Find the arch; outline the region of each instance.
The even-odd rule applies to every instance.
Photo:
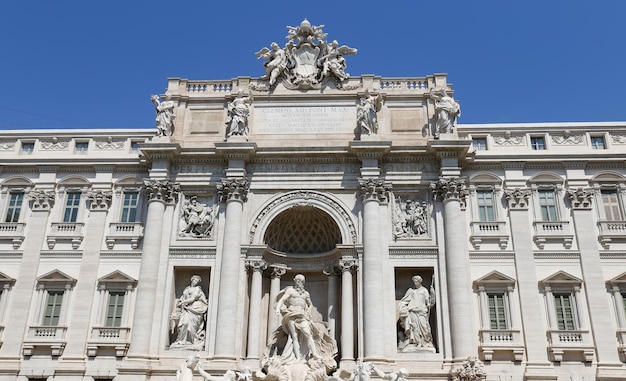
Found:
[[[29,178],[22,176],[16,176],[6,179],[0,183],[0,187],[16,187],[31,188],[35,185],[34,184]]]
[[[476,184],[482,184],[501,185],[503,180],[500,177],[488,172],[480,172],[475,174],[469,178],[469,183]]]
[[[59,180],[58,182],[58,186],[63,187],[87,187],[91,186],[91,183],[86,177],[77,175],[71,175],[66,177]]]
[[[535,175],[529,179],[528,178],[528,183],[549,183],[557,185],[562,185],[564,181],[563,177],[560,176],[556,174],[549,172],[540,172]]]
[[[626,177],[619,173],[610,171],[611,172],[602,172],[594,176],[590,179],[590,183],[622,183],[626,182]]]
[[[347,208],[342,202],[327,194],[309,190],[299,190],[290,192],[276,196],[266,202],[255,216],[249,234],[249,244],[263,244],[263,239],[271,221],[281,213],[293,207],[300,206],[307,206],[319,209],[329,215],[337,225],[341,234],[341,244],[355,244],[357,239],[357,233],[355,225]]]
[[[130,175],[128,176],[124,176],[115,181],[113,185],[115,189],[117,187],[134,186],[142,186],[144,182],[144,179],[136,176]]]

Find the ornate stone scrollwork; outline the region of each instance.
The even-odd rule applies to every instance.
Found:
[[[452,376],[453,381],[480,381],[486,379],[486,374],[484,368],[484,364],[477,357],[469,356],[463,363],[461,368],[459,368],[455,371],[452,372]]]
[[[163,201],[167,203],[175,202],[177,197],[180,192],[180,186],[178,183],[174,183],[169,180],[161,180],[147,179],[149,180],[144,180],[144,184],[149,201]]]
[[[29,198],[32,203],[32,210],[50,210],[54,204],[55,196],[55,191],[34,190],[29,193]]]
[[[267,262],[265,260],[261,259],[250,259],[246,260],[246,267],[250,272],[259,271],[264,271],[268,266]]]
[[[510,209],[515,209],[520,210],[527,209],[529,205],[529,199],[532,193],[530,189],[524,189],[517,188],[513,189],[504,189],[504,195]]]
[[[592,189],[587,189],[580,188],[576,189],[567,189],[566,194],[570,201],[573,208],[576,209],[586,209],[591,208],[593,196],[596,192]]]
[[[340,270],[341,269],[342,272],[347,271],[352,271],[358,268],[358,261],[356,258],[348,257],[343,257],[345,258],[341,258],[338,262],[338,266]]]
[[[285,275],[287,271],[287,266],[283,265],[274,264],[270,266],[272,270],[271,271],[271,275],[270,273],[271,278],[280,278],[284,275]]]
[[[363,202],[367,201],[374,200],[381,202],[388,202],[389,198],[389,194],[392,189],[391,183],[387,182],[382,179],[378,178],[363,178],[358,180],[360,191],[362,198]]]
[[[112,192],[100,190],[91,191],[86,194],[87,199],[90,203],[90,210],[106,210],[110,207],[112,198]]]
[[[247,201],[247,196],[249,188],[249,181],[245,178],[239,178],[235,179],[222,179],[222,181],[216,185],[219,197],[222,202],[235,201],[239,201],[243,202]]]
[[[461,201],[462,204],[465,204],[465,200],[469,193],[469,192],[466,186],[466,180],[462,178],[443,178],[438,181],[430,184],[430,188],[433,193],[435,199],[441,201],[445,201],[453,199],[457,199]]]

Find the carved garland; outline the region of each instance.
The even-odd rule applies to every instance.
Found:
[[[352,241],[356,243],[357,236],[357,232],[355,227],[347,212],[342,208],[340,204],[325,195],[309,191],[302,190],[286,194],[274,200],[268,205],[258,214],[253,223],[249,235],[249,243],[253,243],[256,232],[261,222],[269,213],[280,205],[293,200],[315,200],[320,201],[334,210],[342,217],[349,229]]]

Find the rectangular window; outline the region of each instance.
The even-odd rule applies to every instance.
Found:
[[[473,138],[472,140],[472,144],[475,151],[482,151],[487,150],[487,142],[486,138]]]
[[[47,297],[45,309],[43,318],[42,325],[47,326],[57,326],[59,323],[62,302],[63,300],[64,291],[47,291]]]
[[[67,196],[64,213],[63,222],[77,222],[78,210],[79,210],[81,193],[79,192],[68,192]]]
[[[139,146],[139,142],[133,141],[132,140],[130,147],[131,152],[134,153],[139,153],[140,151]]]
[[[20,212],[21,214],[21,207],[23,202],[24,192],[17,192],[15,193],[10,193],[10,196],[8,204],[5,222],[19,222]]]
[[[606,220],[613,221],[622,221],[622,216],[618,198],[618,194],[616,190],[606,189],[608,190],[601,190],[601,197],[603,205]]]
[[[122,315],[124,303],[125,292],[121,291],[117,291],[115,292],[109,292],[109,297],[107,310],[107,314],[105,324],[106,327],[120,327],[122,322]]]
[[[541,216],[543,221],[557,221],[558,219],[557,213],[555,191],[553,190],[539,190],[538,193],[541,212]]]
[[[494,201],[493,196],[493,191],[477,191],[477,200],[479,216],[479,220],[482,222],[486,222],[495,221]]]
[[[88,150],[89,144],[88,142],[76,142],[75,145],[75,153],[80,154],[87,154]]]
[[[572,294],[568,293],[566,294],[555,294],[554,293],[557,324],[559,330],[575,330],[577,329],[575,321],[573,299]]]
[[[602,150],[606,148],[605,146],[605,142],[604,137],[600,136],[592,136],[591,139],[591,145],[592,149],[597,150]]]
[[[139,197],[138,192],[127,192],[129,193],[124,193],[124,197],[123,202],[120,222],[124,222],[128,223],[136,221],[136,217]]]
[[[545,141],[544,137],[531,137],[531,146],[532,150],[545,150]]]
[[[34,143],[32,142],[22,142],[21,145],[21,153],[29,155],[33,153],[34,149]]]
[[[490,329],[499,330],[504,330],[508,329],[506,313],[505,300],[505,293],[487,293],[488,301],[490,325]]]

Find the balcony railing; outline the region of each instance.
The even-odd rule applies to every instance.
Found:
[[[605,249],[609,249],[611,242],[617,241],[626,242],[626,221],[598,221],[599,233],[599,241]]]
[[[130,328],[126,327],[92,327],[91,336],[87,344],[87,355],[94,358],[97,354],[99,348],[114,348],[117,357],[124,357],[126,354],[129,347],[130,332]]]
[[[60,326],[31,326],[28,330],[27,337],[24,341],[22,351],[24,356],[32,356],[35,347],[43,347],[50,348],[52,356],[61,356],[66,343],[64,338],[68,327]]]
[[[470,240],[475,249],[479,249],[482,242],[489,241],[497,241],[501,249],[506,249],[507,245],[508,245],[509,235],[506,229],[506,222],[502,221],[474,221],[470,223],[471,231]]]
[[[52,223],[51,226],[50,233],[47,238],[47,242],[49,249],[54,249],[57,241],[70,241],[74,249],[77,249],[80,245],[83,239],[83,235],[84,223],[72,222],[64,222],[62,223]]]
[[[109,224],[109,232],[106,238],[106,244],[109,249],[113,249],[115,245],[118,241],[125,241],[130,242],[132,248],[134,249],[138,248],[139,242],[143,236],[143,226],[140,222],[125,223],[118,222]]]
[[[3,222],[5,223],[0,223],[0,240],[11,240],[13,244],[13,249],[18,249],[21,245],[25,237],[24,235],[25,223]]]
[[[534,240],[538,248],[543,249],[547,241],[554,241],[561,242],[566,249],[572,248],[573,236],[569,222],[570,221],[534,221],[533,225],[535,232]]]
[[[589,362],[593,361],[593,357],[595,352],[594,346],[589,331],[585,330],[549,330],[548,333],[550,344],[549,350],[553,361],[561,362],[562,360],[564,352],[579,352],[583,354],[585,361]]]
[[[480,347],[482,355],[484,360],[491,361],[493,357],[494,352],[509,352],[512,354],[515,361],[520,361],[523,359],[524,349],[524,345],[522,339],[520,330],[498,330],[484,329],[480,331],[480,338],[481,342]]]

